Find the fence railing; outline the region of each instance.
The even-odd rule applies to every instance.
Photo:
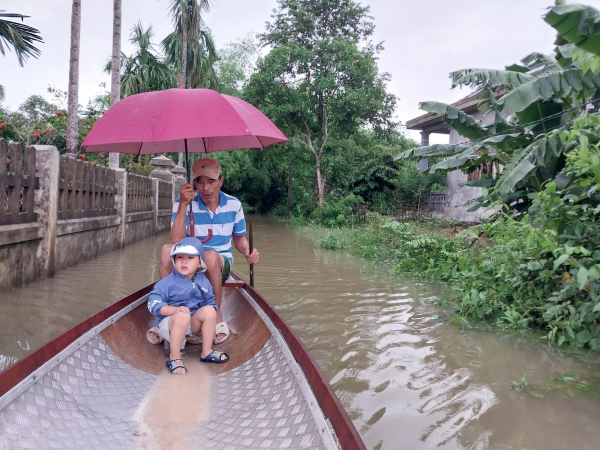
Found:
[[[446,205],[446,192],[433,192],[429,194],[429,197],[426,205],[426,209],[433,212],[443,212],[444,208]]]
[[[59,175],[59,196],[58,219],[61,220],[116,215],[114,194],[116,190],[115,185],[115,172],[111,169],[84,162],[73,160],[64,156],[60,158]]]
[[[442,213],[446,204],[446,192],[434,192],[427,194],[423,193],[421,189],[417,191],[413,191],[411,196],[403,197],[399,191],[396,191],[396,207],[395,216],[402,220],[420,220],[423,215],[430,215],[435,212]]]
[[[127,195],[126,212],[130,213],[152,211],[153,208],[152,203],[152,179],[145,177],[129,173],[127,176]]]
[[[36,156],[34,147],[24,147],[19,143],[11,143],[9,151],[5,139],[0,139],[0,189],[2,193],[0,209],[0,225],[24,224],[37,221],[37,217],[34,211],[34,190],[40,182],[35,176],[35,162]]]
[[[173,189],[173,185],[170,183],[158,180],[158,210],[172,210],[173,204],[173,195],[172,193]]]

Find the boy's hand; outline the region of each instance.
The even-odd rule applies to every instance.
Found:
[[[176,313],[183,313],[190,314],[190,310],[187,307],[183,306],[178,306],[180,307],[177,307]]]

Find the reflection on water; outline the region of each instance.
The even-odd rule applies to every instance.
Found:
[[[528,338],[465,330],[450,325],[430,300],[444,294],[440,286],[395,279],[384,274],[374,275],[370,263],[335,252],[315,251],[305,238],[292,234],[286,226],[269,218],[254,217],[255,244],[261,253],[261,262],[255,267],[257,288],[271,302],[304,342],[326,375],[370,449],[579,449],[596,449],[600,440],[600,399],[596,396],[579,394],[572,398],[562,390],[548,391],[543,399],[514,391],[510,383],[524,376],[535,385],[550,385],[553,377],[576,371],[590,377],[598,362],[560,355]],[[56,277],[1,295],[0,338],[0,363],[4,368],[51,338],[122,296],[148,283],[156,277],[159,249],[168,238],[166,234],[133,245],[59,273]],[[233,268],[248,275],[240,256]]]

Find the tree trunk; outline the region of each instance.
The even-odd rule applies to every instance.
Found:
[[[287,204],[286,215],[289,219],[291,210],[292,194],[293,174],[293,169],[291,163],[290,164],[289,170],[288,189],[288,193]]]
[[[188,23],[189,13],[188,15],[189,4],[188,0],[181,0],[181,7],[182,45],[181,68],[181,73],[182,79],[183,89],[187,89],[188,84],[187,75],[187,62],[188,34]],[[183,153],[179,153],[178,161],[178,165],[183,166]]]
[[[315,171],[316,169],[316,185],[319,204],[322,207],[324,203],[324,179],[321,172],[320,161],[319,159],[316,164]]]
[[[188,30],[188,0],[181,1],[182,39],[182,46],[181,67],[181,71],[183,82],[183,88],[186,89],[188,84],[187,75],[187,66]]]
[[[73,0],[72,9],[71,32],[70,64],[69,75],[68,102],[68,112],[67,135],[66,150],[68,157],[75,159],[78,148],[78,95],[79,73],[80,34],[81,22],[81,0]]]
[[[112,59],[111,84],[111,89],[110,104],[112,108],[120,99],[120,74],[121,52],[121,6],[122,0],[114,0],[113,11],[113,36]],[[109,168],[114,169],[119,168],[119,153],[109,153]]]

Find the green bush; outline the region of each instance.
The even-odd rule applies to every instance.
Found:
[[[315,210],[313,216],[318,223],[330,227],[339,227],[343,226],[354,225],[359,222],[360,216],[359,216],[361,207],[364,207],[364,199],[353,194],[350,194],[346,196],[337,198],[331,197]]]

